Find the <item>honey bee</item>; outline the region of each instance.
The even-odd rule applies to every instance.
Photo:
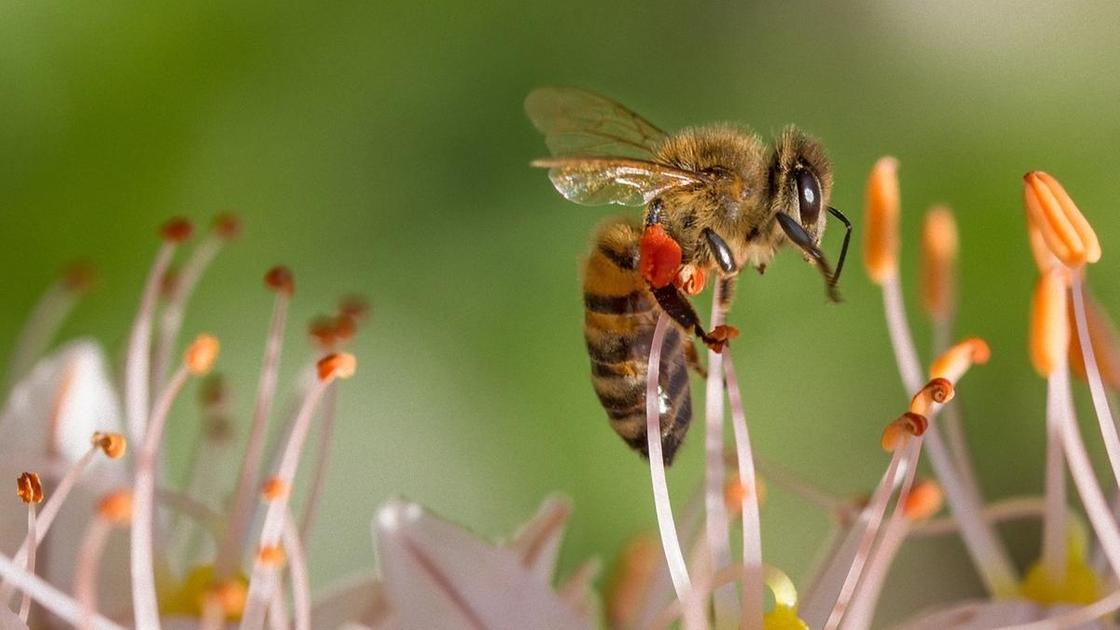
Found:
[[[691,128],[669,135],[612,99],[575,88],[542,88],[530,93],[524,104],[529,118],[544,135],[552,157],[533,161],[532,166],[547,168],[553,185],[564,197],[579,204],[645,206],[642,224],[630,218],[612,218],[597,228],[583,273],[586,345],[591,361],[592,383],[615,431],[633,448],[648,458],[645,413],[646,376],[654,326],[663,311],[677,324],[669,329],[663,348],[659,379],[661,441],[665,465],[670,465],[692,419],[688,367],[701,371],[690,335],[694,334],[716,353],[738,332],[728,325],[705,331],[687,296],[699,294],[710,274],[730,289],[732,278],[745,266],[764,271],[781,245],[791,242],[823,275],[829,300],[840,301],[837,284],[850,240],[851,225],[844,215],[828,205],[832,187],[832,167],[819,142],[791,125],[781,132],[770,149],[754,132],[727,124]],[[847,228],[835,273],[820,248],[827,213],[837,217]]]

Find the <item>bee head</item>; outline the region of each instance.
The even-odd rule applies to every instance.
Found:
[[[814,245],[819,245],[823,236],[825,221],[832,185],[832,168],[820,142],[796,128],[791,126],[784,129],[776,140],[770,158],[769,186],[772,212],[783,213],[794,219],[811,238]]]

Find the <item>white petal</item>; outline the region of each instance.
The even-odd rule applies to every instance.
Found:
[[[517,553],[522,560],[523,565],[536,575],[545,583],[550,583],[554,574],[565,527],[571,512],[570,501],[560,497],[551,497],[543,502],[536,515],[521,527],[508,546]]]
[[[95,342],[79,340],[65,345],[52,355],[40,361],[30,373],[14,387],[0,415],[0,428],[4,429],[5,439],[0,447],[3,452],[37,455],[54,451],[67,461],[73,462],[89,450],[91,435],[96,431],[120,431],[120,406],[109,377],[104,353]]]
[[[0,630],[28,630],[28,626],[23,622],[15,612],[6,607],[0,606]]]
[[[373,524],[386,592],[403,629],[430,629],[486,627],[495,630],[533,628],[567,629],[592,627],[591,620],[574,610],[523,566],[517,553],[507,548],[490,546],[463,529],[434,517],[415,504],[393,500],[380,510]]]
[[[357,627],[379,628],[397,626],[379,580],[372,576],[357,576],[331,586],[315,598],[312,607],[312,628],[330,630],[346,627],[351,624]]]

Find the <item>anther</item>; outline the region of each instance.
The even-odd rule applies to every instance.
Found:
[[[275,266],[267,271],[264,280],[266,287],[276,292],[281,293],[289,297],[294,294],[294,277],[290,269],[284,266]]]
[[[905,498],[902,507],[904,515],[911,521],[920,521],[928,519],[940,511],[944,502],[944,492],[938,483],[931,479],[923,479],[914,484],[909,493]]]
[[[188,348],[184,356],[184,362],[189,372],[195,376],[204,376],[211,370],[219,352],[219,343],[216,337],[206,334],[197,336]]]
[[[336,378],[346,379],[352,376],[356,370],[356,359],[353,354],[345,353],[334,353],[320,360],[317,364],[318,377],[320,381],[330,381]]]
[[[204,425],[205,434],[208,441],[216,445],[228,443],[234,435],[233,424],[227,416],[221,415],[209,418]]]
[[[127,451],[127,439],[121,433],[101,432],[95,432],[92,437],[91,441],[92,445],[99,448],[111,459],[119,459],[124,456]]]
[[[247,588],[244,582],[237,580],[227,580],[215,584],[209,589],[208,596],[214,599],[225,613],[227,618],[240,616],[244,610],[247,599]]]
[[[954,389],[952,383],[947,379],[938,377],[931,380],[911,399],[910,412],[923,416],[929,415],[933,404],[945,404],[954,397]]]
[[[1033,366],[1041,376],[1048,377],[1059,364],[1066,359],[1070,341],[1070,328],[1067,316],[1067,292],[1065,280],[1066,270],[1056,267],[1041,275],[1035,287],[1031,308],[1030,335],[1030,353]]]
[[[261,546],[258,552],[258,559],[264,566],[279,567],[284,563],[286,556],[283,547],[271,545],[273,546]]]
[[[892,452],[902,445],[909,436],[917,437],[923,435],[928,427],[928,421],[926,417],[912,412],[907,412],[886,426],[881,437],[881,445],[887,452]]]
[[[78,261],[68,264],[63,271],[62,278],[63,286],[72,292],[82,294],[89,292],[97,282],[98,273],[96,268],[93,264],[83,261]]]
[[[17,495],[25,504],[37,504],[43,502],[44,494],[39,476],[35,473],[23,472],[17,479]]]
[[[942,205],[927,212],[923,225],[921,245],[922,257],[922,292],[923,304],[927,312],[934,321],[946,321],[953,311],[954,269],[959,246],[956,222],[950,209]]]
[[[228,389],[226,381],[223,374],[215,373],[208,376],[203,382],[199,390],[199,400],[202,406],[206,408],[213,408],[222,406],[228,400]]]
[[[1095,232],[1060,183],[1047,173],[1040,171],[1031,171],[1024,176],[1024,200],[1028,219],[1038,230],[1050,251],[1066,266],[1073,268],[1098,261],[1101,255],[1100,245]]]
[[[175,243],[181,243],[190,238],[193,232],[193,224],[188,220],[184,218],[173,218],[165,223],[161,228],[161,235],[164,240]]]
[[[866,192],[866,227],[864,247],[864,261],[869,275],[874,282],[880,285],[898,274],[898,229],[900,209],[900,195],[898,177],[898,161],[892,157],[883,157],[876,162],[872,169],[868,180]]]
[[[340,315],[334,319],[334,335],[339,343],[347,343],[353,339],[357,330],[357,324],[355,320],[349,316],[345,315]]]
[[[967,338],[947,350],[934,361],[929,369],[932,377],[944,378],[952,382],[957,382],[964,373],[974,364],[984,364],[990,359],[990,350],[988,346],[981,338]]]
[[[130,491],[126,490],[118,490],[105,495],[99,502],[97,508],[97,512],[99,516],[114,525],[126,525],[131,521],[132,507],[132,495]]]
[[[242,226],[240,219],[236,214],[227,212],[217,215],[212,222],[212,230],[216,235],[225,240],[231,240],[235,238],[240,234]]]
[[[744,484],[739,480],[738,476],[734,476],[727,481],[724,488],[724,496],[729,514],[738,515],[743,501],[751,497],[752,488]],[[760,505],[765,502],[767,494],[766,486],[761,479],[756,478],[756,483],[753,490],[757,495],[757,499]]]
[[[350,318],[356,323],[362,323],[369,317],[371,309],[369,304],[363,297],[356,295],[349,295],[341,298],[338,308],[339,314]]]
[[[261,491],[263,500],[272,501],[287,497],[290,491],[289,485],[284,481],[277,477],[273,477],[263,482]]]
[[[173,266],[169,266],[160,278],[159,285],[159,293],[162,298],[166,299],[170,297],[176,292],[180,282],[181,276],[179,270]]]
[[[333,348],[338,341],[337,336],[337,328],[335,318],[326,316],[317,316],[310,321],[308,325],[308,331],[313,341],[318,347],[326,349]]]

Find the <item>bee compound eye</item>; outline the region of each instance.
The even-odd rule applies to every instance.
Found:
[[[805,226],[811,226],[816,224],[820,215],[822,203],[819,181],[813,173],[806,169],[798,169],[795,176],[801,224]]]

